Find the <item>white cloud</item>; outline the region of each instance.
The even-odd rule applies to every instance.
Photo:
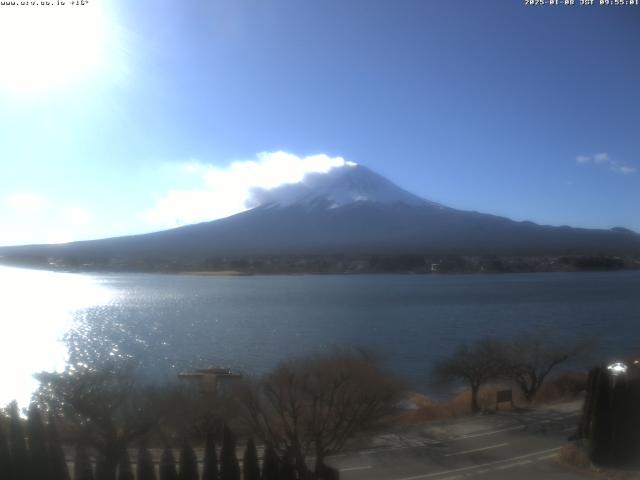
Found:
[[[626,174],[631,174],[637,172],[637,168],[635,167],[628,166],[624,165],[618,165],[613,167],[613,170],[617,172],[617,173]]]
[[[90,222],[91,218],[89,211],[82,207],[68,207],[63,209],[62,213],[64,221],[67,225],[78,226],[85,225]]]
[[[593,155],[593,160],[595,163],[602,164],[610,163],[611,161],[608,154],[606,153],[598,153]]]
[[[196,176],[201,182],[201,187],[189,190],[172,190],[157,198],[154,207],[143,214],[143,218],[155,227],[172,227],[226,217],[246,210],[253,188],[270,189],[288,183],[295,183],[301,181],[305,174],[315,172],[327,172],[332,168],[354,163],[345,161],[342,157],[330,157],[324,154],[301,157],[284,151],[259,153],[256,160],[236,161],[223,168],[198,162],[189,161],[181,166],[181,171],[187,174]]]
[[[52,244],[60,244],[69,243],[74,241],[74,236],[72,232],[67,229],[63,228],[53,228],[46,231],[45,243]]]
[[[45,197],[40,193],[28,192],[16,192],[5,197],[4,205],[0,201],[0,210],[7,222],[15,226],[0,233],[0,245],[7,245],[31,243],[63,243],[93,236],[89,233],[92,222],[92,215],[86,208],[72,204],[65,204],[52,197]]]
[[[612,172],[625,175],[636,173],[638,169],[633,166],[621,161],[613,159],[607,153],[603,152],[590,155],[581,155],[576,157],[576,162],[579,164],[592,164],[606,167]]]
[[[47,201],[40,195],[32,192],[20,192],[9,195],[6,200],[9,207],[14,210],[20,213],[34,213],[42,210],[47,205]]]

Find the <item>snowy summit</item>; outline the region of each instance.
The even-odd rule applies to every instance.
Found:
[[[255,189],[249,207],[261,206],[286,207],[297,205],[309,208],[327,208],[332,209],[360,202],[366,202],[389,205],[403,205],[413,206],[436,205],[401,188],[364,166],[351,162],[345,162],[344,166],[334,167],[326,173],[308,173],[301,182],[281,186],[270,190],[262,189]]]

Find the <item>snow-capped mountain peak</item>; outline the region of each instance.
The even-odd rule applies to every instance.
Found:
[[[288,184],[269,190],[261,189],[254,190],[250,206],[274,206],[285,207],[295,205],[318,208],[336,208],[355,203],[362,202],[376,203],[389,205],[402,204],[415,206],[433,204],[404,190],[366,167],[348,161],[344,166],[336,167],[325,173],[308,173],[300,183]]]
[[[241,265],[260,265],[266,255],[290,258],[284,263],[297,272],[300,256],[310,256],[301,262],[311,271],[325,271],[325,262],[317,256],[351,255],[355,258],[372,255],[398,255],[403,258],[408,254],[422,255],[495,256],[525,256],[610,255],[636,257],[640,254],[640,235],[626,230],[603,230],[542,226],[529,222],[516,222],[503,217],[453,209],[429,202],[402,189],[365,167],[346,163],[323,173],[308,173],[302,181],[268,190],[255,190],[253,208],[226,218],[148,234],[58,245],[24,246],[0,248],[0,257],[27,263],[43,261],[43,266],[51,265],[51,257],[60,265],[101,265],[105,268],[181,268],[172,265],[195,265],[209,269],[211,265],[231,259]],[[267,260],[263,268],[272,274],[278,263]],[[331,268],[343,270],[341,261],[334,264]]]

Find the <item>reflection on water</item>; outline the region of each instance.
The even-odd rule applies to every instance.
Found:
[[[64,369],[67,356],[67,350],[62,340],[65,333],[73,326],[75,315],[90,306],[106,305],[111,301],[112,293],[110,289],[100,284],[97,279],[82,275],[26,270],[14,268],[0,267],[0,312],[2,344],[0,350],[0,406],[16,399],[22,406],[26,406],[37,383],[32,377],[33,372],[60,370]]]
[[[637,352],[640,333],[640,272],[492,275],[415,275],[198,277],[192,276],[117,273],[93,275],[67,274],[0,268],[0,318],[2,322],[2,344],[0,350],[0,405],[16,397],[24,404],[35,386],[32,372],[64,368],[66,356],[74,363],[99,364],[117,357],[134,358],[147,379],[173,378],[179,370],[218,364],[248,373],[262,373],[286,357],[338,345],[361,346],[382,353],[389,367],[409,380],[421,392],[438,395],[437,386],[430,383],[430,369],[434,362],[456,349],[459,345],[488,335],[505,336],[544,331],[557,335],[560,341],[596,337],[600,342],[598,356],[618,357]]]

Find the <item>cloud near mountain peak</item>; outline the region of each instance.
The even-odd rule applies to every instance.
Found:
[[[333,168],[356,164],[339,156],[334,157],[324,154],[301,156],[283,151],[258,153],[255,159],[234,161],[222,167],[198,161],[186,162],[179,167],[182,174],[193,177],[195,185],[190,189],[180,189],[170,190],[158,196],[153,207],[142,214],[142,219],[152,226],[166,228],[223,218],[243,211],[255,205],[254,192],[272,189],[282,185],[300,182],[307,173],[325,173]]]

